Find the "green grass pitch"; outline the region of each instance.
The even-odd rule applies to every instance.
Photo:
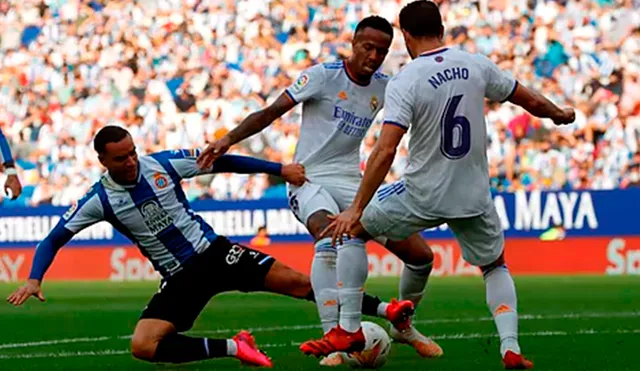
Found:
[[[14,308],[6,303],[0,305],[0,370],[214,370],[237,369],[241,365],[234,359],[214,360],[180,366],[147,364],[134,360],[128,353],[128,336],[132,331],[141,310],[157,288],[156,283],[45,283],[46,304],[32,299],[24,307]],[[640,277],[516,277],[519,296],[521,345],[526,355],[534,361],[538,370],[640,370]],[[500,370],[499,343],[485,304],[484,286],[481,277],[467,278],[432,278],[426,298],[417,313],[416,325],[424,333],[435,337],[444,349],[444,358],[429,360],[421,359],[407,346],[394,344],[388,362],[383,369],[398,370],[418,367],[422,370]],[[314,304],[267,294],[242,294],[230,293],[214,298],[198,320],[190,334],[213,337],[230,337],[237,329],[252,328],[257,340],[275,361],[275,370],[309,370],[320,369],[315,358],[305,356],[298,351],[299,342],[321,335]],[[396,295],[398,279],[369,279],[367,291],[387,299]],[[1,284],[0,294],[5,298],[16,285]]]

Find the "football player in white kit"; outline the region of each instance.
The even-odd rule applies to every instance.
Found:
[[[384,125],[374,150],[368,161],[361,185],[352,205],[338,215],[321,236],[332,234],[333,242],[339,241],[345,233],[365,239],[383,235],[392,240],[400,240],[425,229],[448,223],[460,245],[464,259],[482,270],[486,286],[486,299],[500,336],[503,363],[506,369],[530,369],[534,364],[522,356],[518,342],[518,323],[516,290],[503,256],[504,239],[500,221],[490,195],[486,149],[487,137],[483,110],[485,97],[493,101],[509,101],[524,108],[537,117],[550,118],[558,125],[572,123],[575,116],[572,108],[561,109],[539,94],[521,85],[511,76],[503,72],[488,58],[443,46],[444,29],[438,6],[431,1],[419,0],[406,5],[400,13],[399,19],[406,46],[412,59],[388,84],[385,96]],[[379,188],[393,161],[398,144],[406,131],[410,131],[409,150],[409,164],[403,179],[393,184]],[[331,353],[337,349],[324,349]]]
[[[352,203],[361,180],[359,149],[363,138],[383,105],[388,77],[377,72],[385,58],[393,38],[393,28],[384,18],[372,16],[364,19],[357,26],[352,44],[354,54],[345,61],[315,65],[303,72],[295,83],[266,108],[250,115],[236,128],[207,148],[199,158],[200,165],[205,167],[228,150],[230,146],[262,130],[299,103],[303,104],[300,136],[295,155],[295,161],[304,165],[308,181],[302,187],[288,187],[290,207],[298,219],[305,224],[315,239],[315,252],[311,274],[311,280],[325,334],[342,334],[353,340],[356,348],[364,345],[364,336],[360,327],[361,316],[362,290],[367,275],[368,265],[364,240],[351,239],[337,249],[331,245],[331,238],[318,238],[321,231],[330,223],[328,215],[337,214]],[[393,301],[389,304],[379,303],[378,314],[387,318],[406,316],[406,321],[394,321],[392,334],[397,341],[411,345],[424,357],[442,356],[442,349],[411,326],[410,319],[415,305],[421,300],[432,266],[433,254],[420,235],[415,234],[396,241],[390,241],[385,245],[405,263],[400,284],[400,301]],[[342,358],[336,354],[322,361],[327,365],[341,364]],[[303,343],[302,352],[316,354],[316,349],[306,349]]]

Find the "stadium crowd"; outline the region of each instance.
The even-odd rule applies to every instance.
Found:
[[[0,127],[11,143],[25,193],[16,201],[4,201],[3,206],[52,204],[68,205],[97,180],[102,171],[90,143],[95,132],[105,124],[121,124],[132,132],[141,154],[167,149],[203,146],[235,126],[243,117],[274,99],[306,68],[317,62],[335,61],[349,54],[351,34],[358,20],[373,12],[395,23],[403,1],[397,0],[94,0],[0,1]],[[437,1],[446,20],[448,45],[486,54],[528,86],[538,88],[555,102],[577,107],[576,124],[558,129],[549,121],[538,120],[508,104],[487,104],[486,110],[491,183],[494,189],[507,191],[542,189],[607,189],[640,186],[640,0],[509,0],[443,1]],[[224,175],[196,179],[185,183],[188,198],[247,199],[284,196],[283,185],[268,176]],[[238,145],[233,152],[279,161],[291,161],[295,148],[300,112],[299,107],[259,135]],[[398,29],[383,72],[393,75],[409,60]],[[399,153],[387,180],[401,177],[407,161],[406,146]],[[380,122],[375,123],[362,145],[362,166],[371,151]]]

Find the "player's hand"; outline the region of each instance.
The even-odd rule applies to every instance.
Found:
[[[22,187],[18,177],[17,175],[9,175],[6,180],[5,185],[5,194],[6,194],[13,200],[14,200],[19,197],[22,191]]]
[[[19,288],[10,295],[7,299],[8,302],[15,306],[19,306],[23,304],[29,297],[34,296],[44,303],[45,299],[43,294],[39,280],[29,279],[25,285]]]
[[[561,125],[565,125],[573,123],[575,120],[575,111],[572,107],[569,107],[562,109],[562,113],[560,116],[556,117],[553,118],[554,124],[559,126]]]
[[[220,157],[228,151],[231,145],[229,138],[226,135],[221,138],[208,145],[205,149],[201,152],[196,161],[199,167],[203,169],[211,167],[215,160]]]
[[[329,214],[328,218],[333,221],[320,233],[320,238],[325,238],[330,232],[332,235],[332,246],[336,246],[336,241],[339,241],[340,245],[342,245],[344,236],[351,237],[356,237],[355,230],[362,216],[362,211],[351,207],[336,216]]]
[[[303,165],[297,163],[293,164],[287,164],[282,166],[281,175],[285,180],[287,182],[295,186],[301,186],[307,180],[305,174],[305,169]]]

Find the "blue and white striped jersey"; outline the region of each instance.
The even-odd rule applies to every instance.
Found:
[[[281,165],[247,157],[229,155],[223,156],[214,162],[211,168],[202,170],[198,167],[196,160],[200,150],[176,150],[159,152],[139,158],[139,171],[137,184],[126,187],[115,182],[108,173],[104,174],[79,201],[68,210],[47,237],[38,245],[30,277],[34,279],[42,279],[56,252],[76,234],[95,223],[107,221],[117,230],[136,244],[144,255],[150,260],[157,271],[165,278],[181,270],[185,263],[195,256],[205,251],[217,237],[212,228],[192,210],[180,185],[180,180],[207,173],[232,172],[250,173],[264,172],[280,176]]]

